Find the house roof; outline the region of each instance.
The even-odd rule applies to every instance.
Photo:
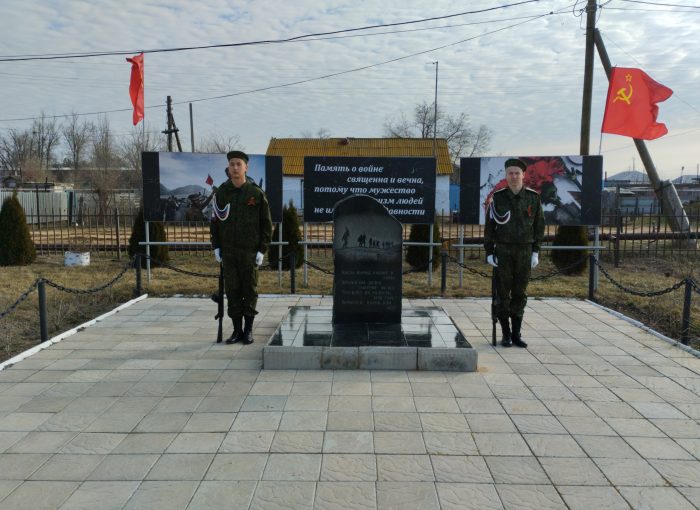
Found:
[[[304,175],[304,156],[311,156],[322,157],[326,156],[363,157],[433,157],[433,138],[329,138],[325,139],[311,138],[271,138],[266,154],[267,156],[283,156],[283,175]],[[436,139],[437,163],[437,175],[450,175],[453,171],[446,139]]]

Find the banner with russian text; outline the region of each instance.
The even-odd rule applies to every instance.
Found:
[[[435,213],[436,169],[435,158],[396,157],[387,158],[369,157],[304,157],[303,209],[305,222],[327,222],[333,220],[333,206],[342,199],[355,194],[371,196],[388,209],[389,213],[403,224],[429,224],[433,222]]]

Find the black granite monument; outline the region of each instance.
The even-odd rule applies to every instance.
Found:
[[[338,202],[334,208],[334,264],[335,268],[333,310],[333,324],[359,324],[368,323],[401,324],[402,274],[402,226],[376,199],[366,195],[353,195]]]

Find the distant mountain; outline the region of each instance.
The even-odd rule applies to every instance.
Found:
[[[633,183],[646,183],[650,182],[648,177],[646,173],[637,171],[624,171],[617,174],[610,176],[606,179],[607,182],[618,181],[623,181]]]
[[[207,190],[203,186],[195,185],[188,185],[182,187],[176,188],[170,191],[170,194],[177,196],[187,196],[193,194],[199,193],[203,194],[207,194]]]
[[[176,188],[171,190],[166,187],[162,184],[160,184],[160,192],[161,196],[168,196],[173,195],[177,197],[185,197],[192,194],[200,193],[205,195],[209,193],[207,191],[204,187],[197,185],[189,185]]]

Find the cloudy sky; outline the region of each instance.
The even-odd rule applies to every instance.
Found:
[[[434,18],[442,19],[298,39],[291,42],[145,54],[146,129],[157,133],[165,128],[165,99],[169,94],[175,103],[174,114],[185,150],[190,150],[189,103],[193,104],[195,138],[240,136],[243,148],[252,153],[265,153],[270,137],[297,137],[323,129],[335,137],[382,137],[385,121],[409,114],[418,102],[432,102],[435,91],[435,64],[438,60],[438,104],[449,113],[467,112],[473,125],[486,124],[494,134],[489,155],[578,154],[579,146],[585,39],[585,1],[552,0],[500,2],[493,0],[450,1],[436,0],[199,0],[151,0],[111,2],[99,0],[2,0],[0,51],[0,134],[29,127],[33,116],[105,112],[115,134],[126,138],[132,129],[128,90],[130,67],[123,55],[45,60],[6,61],[10,58],[56,54],[147,50],[286,39],[315,34]],[[647,144],[662,179],[698,173],[700,153],[700,0],[605,0],[597,20],[613,65],[642,68],[656,80],[674,90],[674,95],[660,106],[659,120],[668,124],[669,134]],[[631,139],[615,135],[599,136],[608,81],[596,56],[590,154],[603,153],[607,174],[642,167]]]

